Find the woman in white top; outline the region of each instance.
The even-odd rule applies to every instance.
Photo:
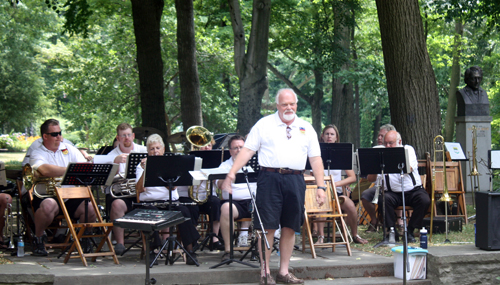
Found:
[[[353,240],[356,243],[366,244],[368,241],[360,237],[357,232],[357,216],[355,204],[349,197],[343,194],[342,187],[347,187],[356,181],[356,176],[353,170],[345,170],[347,177],[342,180],[341,174],[341,170],[330,170],[330,173],[325,169],[325,175],[333,175],[335,180],[335,184],[338,196],[343,198],[344,202],[341,205],[342,213],[347,214],[346,221],[351,229]],[[339,142],[339,133],[337,127],[332,124],[326,126],[323,130],[320,138],[320,142],[329,143],[335,143]],[[318,227],[318,239],[316,243],[320,244],[324,242],[324,223],[317,223]]]

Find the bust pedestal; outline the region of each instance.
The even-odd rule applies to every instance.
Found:
[[[470,160],[472,159],[473,137],[473,126],[476,126],[477,130],[476,161],[477,159],[477,170],[480,174],[479,179],[479,190],[484,191],[488,191],[490,186],[489,182],[490,176],[488,173],[490,172],[487,166],[488,160],[488,152],[491,148],[491,126],[492,116],[459,116],[455,118],[456,126],[456,141],[460,143],[466,157]],[[470,165],[473,165],[467,161],[463,161],[462,164],[462,173],[464,188],[468,192],[472,191],[471,186]]]

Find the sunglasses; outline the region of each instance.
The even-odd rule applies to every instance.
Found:
[[[47,134],[53,137],[58,137],[56,136],[62,135],[62,131],[58,132],[47,133]]]

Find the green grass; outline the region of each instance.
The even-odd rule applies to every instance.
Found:
[[[6,169],[21,169],[22,162],[23,158],[24,160],[25,152],[0,152],[0,161],[4,162],[6,166]]]

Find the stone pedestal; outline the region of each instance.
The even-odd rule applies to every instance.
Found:
[[[488,150],[491,150],[491,126],[492,116],[459,116],[455,118],[456,126],[456,141],[460,143],[467,158],[472,159],[473,138],[473,131],[472,127],[476,125],[477,131],[477,147],[476,151],[477,169],[480,174],[479,179],[479,190],[484,191],[488,191],[490,186],[489,182],[490,176],[488,175],[489,171],[487,166],[488,160]],[[471,171],[469,167],[470,163],[467,161],[462,162],[462,172],[464,187],[468,193],[471,191],[471,176],[469,176]]]

